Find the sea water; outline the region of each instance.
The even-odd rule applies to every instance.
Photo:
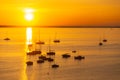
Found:
[[[33,28],[32,30],[33,34],[32,36],[33,40],[33,44],[39,39],[38,37],[39,35],[41,40],[45,41],[45,44],[41,46],[42,54],[44,54],[45,55],[48,50],[48,46],[50,45],[52,50],[55,50],[56,54],[56,55],[52,57],[55,58],[55,62],[49,62],[45,61],[45,63],[39,64],[36,61],[38,60],[38,56],[41,56],[39,55],[31,56],[27,56],[26,53],[26,28],[1,28],[0,31],[0,80],[119,80],[120,78],[120,34],[120,29],[118,28],[67,28],[39,28]],[[85,60],[74,60],[74,56],[75,56],[79,55],[85,56]],[[61,55],[65,53],[70,53],[71,57],[67,59],[63,59]],[[53,43],[54,38],[55,40],[55,35],[57,32],[56,39],[60,39],[61,43]],[[59,68],[54,69],[50,66],[55,63],[59,64]],[[27,66],[26,63],[27,60],[33,61],[33,65],[31,66]],[[101,43],[104,38],[108,40],[107,42],[104,42],[102,46],[98,46],[100,41]],[[7,37],[11,38],[8,42],[3,39]],[[76,53],[72,53],[73,49],[74,50],[78,51]]]

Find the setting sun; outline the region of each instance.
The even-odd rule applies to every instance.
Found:
[[[27,21],[31,21],[33,18],[33,14],[31,13],[27,13],[26,15],[25,13],[25,18]]]
[[[29,21],[33,20],[34,17],[33,12],[34,10],[29,8],[27,9],[25,9],[25,18],[28,22]]]

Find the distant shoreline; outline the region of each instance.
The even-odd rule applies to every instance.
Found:
[[[33,26],[31,27],[38,28],[120,28],[120,26]],[[0,28],[25,28],[29,26],[20,26],[6,25],[0,25]]]

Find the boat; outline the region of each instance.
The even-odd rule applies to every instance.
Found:
[[[55,55],[55,51],[51,50],[50,41],[49,39],[49,43],[47,55],[51,56],[54,55]]]
[[[26,64],[29,65],[33,65],[33,62],[31,61],[27,61]]]
[[[54,64],[53,63],[52,68],[58,68],[60,66],[58,64]]]
[[[45,42],[38,40],[40,41],[36,42],[36,44],[45,44]]]
[[[41,51],[40,51],[34,50],[36,51],[32,51],[33,54],[41,54]]]
[[[100,41],[98,45],[100,46],[104,45],[103,44],[100,36],[99,41]]]
[[[60,40],[56,39],[55,38],[54,43],[60,43]]]
[[[7,41],[11,39],[9,38],[5,38],[6,39],[3,39]]]
[[[100,41],[99,46],[102,46],[104,44],[101,42]]]
[[[54,60],[55,59],[49,58],[47,58],[48,62],[53,62]]]
[[[32,52],[27,52],[27,55],[36,55]]]
[[[43,53],[41,51],[41,45],[39,45],[39,49],[38,50],[35,44],[35,50],[27,52],[27,55],[35,55]],[[32,46],[28,46],[28,48],[33,46],[31,45],[33,44],[28,44]]]
[[[34,50],[36,51],[27,52],[27,55],[32,55],[41,54],[41,51],[38,51]]]
[[[76,53],[78,51],[74,50],[73,49],[72,53]]]
[[[107,39],[105,37],[105,32],[103,35],[103,40],[101,41],[106,42],[107,42]]]
[[[56,54],[55,53],[54,51],[49,51],[48,53],[47,51],[47,55],[51,56]]]
[[[39,41],[36,42],[36,44],[45,44],[45,42],[41,41],[40,40],[40,29],[39,32]]]
[[[107,42],[107,39],[103,39],[103,42]]]
[[[41,60],[37,60],[37,63],[44,63],[44,60],[40,59]]]
[[[47,57],[43,55],[42,55],[38,57],[40,58],[38,59],[45,59]]]
[[[40,57],[39,55],[39,59],[41,59],[45,61],[46,60],[47,60],[49,59],[45,56],[41,55]]]
[[[63,58],[68,58],[72,56],[67,53],[62,55]]]
[[[55,35],[55,40],[52,41],[55,43],[60,43],[60,40],[58,39],[56,39],[57,33]]]
[[[85,59],[85,57],[80,55],[76,56],[74,56],[74,59],[79,60]]]

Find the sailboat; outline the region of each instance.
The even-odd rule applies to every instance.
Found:
[[[45,42],[38,40],[40,41],[36,42],[36,44],[45,44]]]
[[[7,41],[11,39],[7,37],[8,38],[3,39]]]
[[[55,52],[50,50],[49,51],[48,53],[47,51],[47,55],[55,55]]]
[[[47,55],[55,55],[55,51],[51,50],[50,41],[49,39],[49,45]]]
[[[5,38],[4,39],[4,40],[9,41],[11,39],[7,37]],[[5,32],[6,36],[8,35],[7,31],[6,34]]]
[[[40,29],[39,32],[39,41],[36,42],[36,44],[45,44],[45,42],[41,41],[40,40]]]
[[[55,34],[55,38],[53,42],[56,43],[60,43],[60,40],[58,39],[56,39],[57,33]]]
[[[107,42],[107,39],[105,37],[105,33],[103,36],[103,39],[104,37],[103,42]]]
[[[102,46],[104,44],[101,42],[99,42],[99,46]]]
[[[31,61],[27,61],[26,63],[29,67],[29,65],[33,65],[33,62]]]
[[[52,68],[58,68],[59,67],[58,63],[57,65],[54,59],[54,64],[51,65]],[[54,58],[55,60],[55,55]]]
[[[32,50],[33,46],[33,45],[29,40],[28,49],[27,55],[32,55],[41,54],[40,46],[42,45],[39,45],[39,49],[36,49],[36,44],[35,46],[35,50]]]
[[[103,42],[107,42],[107,39],[103,39]]]
[[[101,36],[99,39],[100,43],[99,41],[99,46],[102,46],[103,44],[101,41]]]
[[[60,66],[58,64],[54,64],[53,63],[52,68],[58,68]]]
[[[74,50],[73,49],[72,53],[76,53],[78,51]]]
[[[66,53],[62,55],[63,58],[67,58],[71,57],[71,55],[67,53]]]
[[[78,60],[85,59],[85,57],[80,55],[76,56],[74,56],[74,59]]]
[[[76,60],[80,60],[85,59],[85,57],[80,55],[79,56],[79,52],[77,56],[74,56],[75,61]]]

